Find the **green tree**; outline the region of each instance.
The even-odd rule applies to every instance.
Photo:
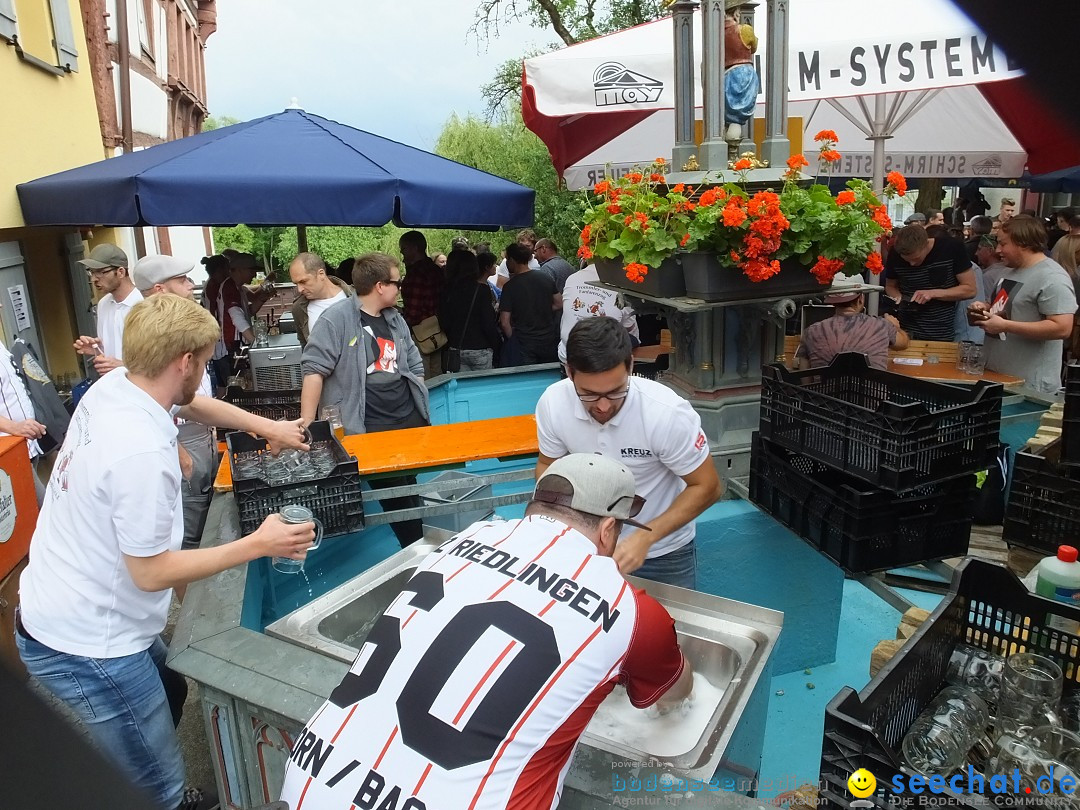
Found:
[[[229,116],[214,116],[210,115],[204,120],[202,126],[202,132],[210,131],[240,123],[240,119]]]

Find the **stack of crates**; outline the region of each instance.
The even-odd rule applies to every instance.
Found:
[[[752,446],[749,499],[850,573],[861,573],[963,555],[967,552],[976,490],[975,474],[996,463],[1003,386],[978,380],[973,386],[956,386],[919,380],[869,367],[864,354],[841,354],[828,367],[793,372],[778,364],[765,367],[762,373],[761,422]]]
[[[1080,363],[1067,366],[1066,389],[1061,438],[1047,446],[1041,455],[1021,452],[1017,454],[1013,467],[1013,475],[1003,529],[1003,539],[1012,544],[1022,546],[1052,556],[1062,544],[1075,545],[1080,535]]]

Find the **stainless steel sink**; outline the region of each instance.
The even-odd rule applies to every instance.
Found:
[[[688,778],[709,780],[721,759],[779,635],[783,614],[706,594],[632,578],[632,582],[658,599],[673,616],[683,649],[696,670],[716,689],[708,717],[695,741],[687,740],[686,751],[649,752],[647,742],[635,748],[610,727],[595,722],[587,729],[575,755],[574,769],[580,775],[594,775],[584,781],[610,782],[613,761],[665,768]],[[266,633],[351,664],[373,623],[400,591],[420,561],[437,546],[423,540],[268,626]],[[626,700],[615,691],[607,701]]]

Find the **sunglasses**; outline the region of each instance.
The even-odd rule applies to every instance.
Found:
[[[380,283],[386,284],[391,284],[400,289],[401,281],[400,279],[396,280],[393,279],[389,279],[381,282]]]
[[[571,508],[577,508],[573,506],[574,494],[557,493],[552,491],[537,489],[532,496],[532,500],[550,504],[559,505]],[[611,513],[618,506],[630,498],[630,503],[628,517],[632,518],[637,516],[646,502],[645,498],[639,495],[622,496],[607,507],[606,512]]]

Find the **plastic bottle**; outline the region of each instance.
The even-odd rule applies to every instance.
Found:
[[[1075,607],[1080,607],[1080,564],[1077,549],[1066,544],[1058,547],[1057,556],[1047,557],[1040,561],[1038,568],[1036,590],[1038,594]],[[1049,627],[1075,635],[1080,635],[1080,622],[1059,616],[1048,615],[1046,624]]]

